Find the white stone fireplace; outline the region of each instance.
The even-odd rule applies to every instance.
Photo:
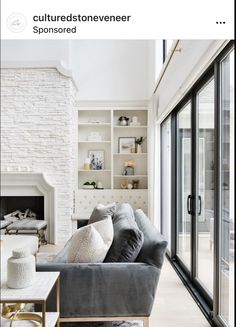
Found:
[[[57,243],[56,226],[56,197],[55,188],[48,180],[44,173],[20,172],[3,172],[1,175],[1,196],[5,197],[18,196],[44,196],[44,220],[46,220],[48,224],[46,235],[48,242],[53,244]]]
[[[1,122],[1,167],[2,171],[3,195],[11,194],[13,196],[21,195],[44,196],[45,217],[48,221],[48,242],[53,243],[65,243],[71,235],[72,229],[71,217],[73,213],[73,192],[75,188],[76,136],[75,102],[76,90],[72,78],[64,75],[55,68],[11,68],[1,69],[2,95]]]

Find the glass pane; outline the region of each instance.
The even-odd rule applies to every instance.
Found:
[[[221,142],[221,243],[220,266],[220,314],[229,326],[234,326],[234,222],[235,224],[234,189],[234,162],[235,158],[234,151],[234,109],[234,50],[221,62],[221,113],[222,119]]]
[[[197,229],[197,277],[204,288],[209,292],[212,297],[213,293],[213,260],[214,221],[214,195],[215,189],[214,180],[215,176],[214,147],[214,79],[210,79],[197,94],[197,134],[198,138],[197,151],[197,203],[196,217]]]
[[[188,212],[187,208],[187,204],[188,198],[191,193],[191,136],[191,106],[189,102],[178,114],[177,119],[177,197],[178,195],[177,202],[177,253],[179,257],[183,262],[186,266],[186,267],[190,269],[190,264],[191,260],[190,249],[191,240],[190,236],[191,228],[191,217]]]
[[[171,248],[171,229],[170,231],[171,225],[171,118],[169,118],[162,124],[161,131],[161,165],[162,169],[161,173],[162,179],[162,188],[161,186],[162,192],[161,200],[162,211],[161,209],[162,215],[162,232],[168,242],[168,250],[172,249]]]
[[[166,58],[168,55],[170,50],[173,43],[173,39],[169,39],[167,40],[166,41]]]

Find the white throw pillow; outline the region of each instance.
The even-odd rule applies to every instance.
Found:
[[[68,246],[67,261],[68,263],[72,263],[76,262],[83,263],[96,263],[103,262],[110,247],[112,243],[114,234],[112,220],[110,216],[108,218],[83,227],[77,230],[73,235],[70,241],[69,248]]]

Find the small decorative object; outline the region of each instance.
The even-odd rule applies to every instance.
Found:
[[[123,154],[127,154],[132,153],[133,149],[135,148],[135,144],[136,138],[134,137],[119,137],[118,144],[118,152]]]
[[[118,121],[119,119],[119,125],[122,126],[128,126],[129,118],[125,116],[120,116],[122,117],[119,117]]]
[[[31,286],[33,284],[35,277],[35,257],[31,254],[27,248],[20,248],[12,251],[12,257],[9,258],[7,262],[7,284],[9,288],[14,288],[19,289]]]
[[[92,170],[100,170],[104,169],[104,161],[105,155],[104,150],[89,150],[88,152],[88,156],[90,159],[91,166],[90,166]]]
[[[90,165],[91,163],[90,158],[86,158],[84,164],[84,170],[90,170]]]
[[[96,189],[97,187],[96,183],[94,182],[85,182],[83,185],[83,189]]]
[[[132,181],[133,189],[138,189],[139,185],[139,180],[134,180]]]
[[[121,186],[121,189],[127,189],[128,187],[128,181],[123,181],[120,186]]]
[[[139,117],[136,116],[132,117],[132,122],[131,120],[130,126],[140,126],[140,121],[139,123],[138,118]]]
[[[104,189],[103,184],[101,181],[98,181],[97,184],[97,189]]]
[[[102,141],[102,137],[99,132],[90,132],[90,133],[87,138],[87,140],[91,142],[95,142]]]
[[[132,160],[128,160],[130,161],[125,161],[124,164],[125,168],[122,174],[123,175],[127,176],[134,175],[134,170],[135,162]]]
[[[136,147],[136,153],[142,153],[142,145],[146,138],[142,136],[141,137],[136,139],[135,141]]]
[[[130,183],[128,183],[127,188],[128,189],[132,189],[133,187],[134,186]]]

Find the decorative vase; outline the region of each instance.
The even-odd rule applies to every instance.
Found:
[[[90,162],[91,164],[90,158],[86,158],[84,164],[84,170],[90,170]]]
[[[124,116],[121,116],[119,119],[119,125],[122,126],[127,126],[128,124],[129,118]]]
[[[142,148],[141,144],[137,144],[136,151],[136,153],[142,153]]]
[[[35,258],[34,256],[30,254],[29,250],[26,248],[20,248],[12,251],[12,257],[9,258],[7,262],[7,284],[9,288],[12,288],[19,289],[31,286],[33,284],[35,277]]]
[[[122,175],[134,175],[134,167],[133,167],[128,166],[127,168],[126,166],[123,172]]]

